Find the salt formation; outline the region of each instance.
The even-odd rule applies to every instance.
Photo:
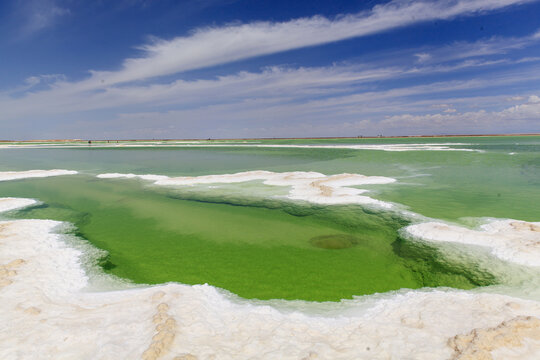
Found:
[[[471,230],[463,227],[436,222],[423,223],[409,226],[404,231],[413,236],[427,241],[442,242],[453,242],[481,246],[486,247],[491,249],[492,254],[501,259],[523,265],[532,266],[540,266],[540,222],[527,222],[507,219],[492,221],[481,226],[479,230]]]
[[[14,209],[18,209],[35,204],[38,202],[33,199],[15,198],[0,198],[0,212],[4,212],[9,211]]]
[[[13,282],[10,278],[15,276],[17,273],[16,268],[23,264],[24,260],[20,259],[16,259],[5,265],[0,265],[0,288],[11,284]],[[0,227],[0,232],[2,231],[2,227]]]
[[[484,329],[475,329],[465,335],[457,335],[449,340],[449,345],[456,351],[452,359],[459,360],[463,360],[484,359],[489,360],[493,359],[492,351],[502,348],[511,348],[523,346],[525,341],[532,339],[540,342],[540,319],[535,317],[529,317],[520,316],[504,322],[495,327]]]
[[[65,170],[56,169],[52,170],[39,170],[17,171],[8,171],[0,172],[0,181],[16,180],[20,179],[33,178],[38,178],[56,176],[77,174],[77,171]]]
[[[482,150],[478,150],[462,148],[454,148],[449,146],[457,146],[470,145],[472,144],[456,143],[426,143],[424,144],[354,144],[332,145],[304,145],[282,144],[266,144],[234,145],[230,144],[224,145],[208,145],[204,144],[196,145],[184,145],[193,147],[202,146],[206,146],[229,147],[233,146],[238,147],[248,147],[271,148],[306,148],[310,149],[314,148],[321,149],[341,149],[364,150],[377,150],[394,152],[413,151],[472,151],[483,152]]]
[[[155,327],[156,333],[152,338],[152,342],[147,350],[142,355],[142,360],[154,360],[159,358],[168,353],[175,337],[176,323],[175,319],[168,314],[169,305],[165,303],[160,303],[157,307],[157,311],[153,318],[153,323],[157,325]],[[166,295],[162,292],[157,292],[152,296],[152,300],[156,300]]]
[[[92,270],[82,265],[88,254],[70,245],[65,235],[57,234],[63,223],[47,220],[0,221],[0,261],[3,279],[9,280],[0,289],[0,324],[0,358],[4,360],[65,358],[72,359],[270,359],[444,359],[475,353],[474,347],[495,359],[538,359],[540,344],[537,337],[540,302],[503,295],[468,291],[418,290],[368,296],[332,304],[321,304],[316,311],[309,303],[299,302],[294,309],[271,306],[272,302],[255,302],[240,299],[208,285],[191,286],[173,283],[147,287],[135,287],[112,281],[114,289],[97,288],[92,279],[106,277],[98,268]],[[22,199],[3,200],[23,204]]]
[[[249,171],[232,174],[211,175],[192,177],[170,177],[159,175],[145,175],[110,173],[97,175],[98,178],[138,178],[143,180],[152,181],[157,185],[166,186],[189,186],[201,184],[234,183],[239,183],[251,181],[262,181],[267,185],[292,187],[287,198],[294,200],[302,200],[314,203],[323,204],[369,204],[387,208],[391,208],[392,204],[373,199],[367,196],[361,195],[369,190],[348,187],[353,186],[391,183],[397,181],[393,178],[378,176],[366,176],[358,174],[348,174],[326,175],[316,172],[290,172],[278,173],[267,171]]]

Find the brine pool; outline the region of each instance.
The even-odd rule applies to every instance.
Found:
[[[500,137],[163,142],[25,143],[0,145],[0,288],[2,329],[0,355],[2,359],[33,358],[128,358],[161,359],[317,358],[328,359],[377,358],[464,358],[488,355],[494,358],[537,358],[540,352],[540,146],[540,136]]]

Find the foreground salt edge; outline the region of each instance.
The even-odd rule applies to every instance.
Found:
[[[405,358],[426,359],[463,358],[480,350],[495,355],[502,353],[504,358],[535,359],[540,351],[540,302],[502,295],[461,291],[404,291],[394,294],[363,297],[346,303],[346,309],[337,316],[314,315],[299,311],[283,312],[271,306],[232,299],[224,293],[208,285],[190,286],[173,283],[162,285],[113,291],[92,291],[88,288],[89,278],[81,266],[82,252],[67,245],[55,231],[62,223],[48,220],[0,221],[0,285],[0,318],[4,327],[0,337],[0,359],[57,357],[85,359],[121,358],[130,359],[171,359],[176,356],[227,359],[298,359]],[[472,332],[483,335],[481,343],[469,336]],[[10,199],[18,204],[25,206],[21,199]]]

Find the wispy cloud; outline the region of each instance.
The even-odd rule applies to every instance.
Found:
[[[179,37],[168,40],[156,39],[152,42],[139,48],[144,52],[142,57],[126,59],[119,71],[93,71],[92,76],[85,85],[91,87],[102,83],[115,84],[151,78],[225,63],[262,55],[333,42],[350,38],[364,36],[426,21],[451,19],[460,16],[466,16],[528,2],[534,0],[500,0],[496,1],[478,0],[432,1],[408,1],[396,0],[382,5],[378,5],[367,11],[352,15],[343,16],[332,19],[319,16],[297,19],[285,22],[259,22],[211,28],[198,29],[188,36]]]
[[[17,17],[19,17],[21,23],[19,33],[19,38],[22,38],[30,36],[54,25],[60,18],[66,16],[71,12],[66,8],[59,5],[53,0],[30,0],[20,3],[22,4],[18,11]]]
[[[372,70],[336,66],[324,68],[270,68],[260,73],[243,72],[214,79],[189,81],[178,80],[167,84],[116,86],[93,92],[74,92],[72,87],[58,86],[52,90],[33,93],[18,99],[0,99],[0,106],[3,110],[0,120],[47,118],[85,118],[84,112],[91,110],[116,109],[87,121],[67,123],[69,129],[74,123],[81,131],[86,127],[89,134],[99,131],[92,128],[115,129],[119,134],[124,130],[132,136],[159,136],[160,131],[197,137],[216,136],[226,137],[241,136],[257,136],[285,136],[284,128],[291,130],[296,126],[298,135],[342,135],[354,130],[366,134],[392,134],[418,132],[421,125],[433,121],[426,129],[445,128],[445,120],[449,120],[447,129],[467,129],[466,117],[472,115],[487,123],[493,110],[480,112],[474,108],[493,109],[515,94],[504,94],[495,96],[452,98],[464,90],[469,91],[496,88],[526,81],[540,80],[540,72],[531,70],[492,75],[469,80],[438,82],[390,89],[370,90],[372,86],[363,87],[364,82],[400,76],[405,70],[397,68]],[[528,112],[530,125],[534,127],[537,120],[529,110],[534,101],[533,96],[525,103],[521,102],[515,110],[507,109],[506,119],[517,115],[523,122]],[[503,116],[494,118],[493,126],[502,125]]]
[[[265,99],[257,99],[236,104],[217,104],[195,109],[176,110],[160,112],[121,113],[112,121],[107,121],[107,126],[100,135],[104,137],[116,136],[169,137],[175,134],[186,137],[239,137],[312,136],[375,135],[379,134],[394,135],[477,133],[488,133],[540,131],[540,104],[528,102],[497,111],[480,110],[463,112],[450,108],[436,113],[422,114],[405,113],[389,116],[375,116],[347,110],[340,107],[323,106],[319,108],[312,103],[293,104],[273,103]],[[91,131],[91,123],[86,123],[87,129]],[[404,109],[401,103],[397,108]]]
[[[494,133],[507,131],[516,132],[522,131],[526,132],[531,131],[540,131],[540,98],[535,95],[531,95],[526,103],[506,108],[500,111],[490,111],[482,110],[459,113],[455,111],[432,114],[423,114],[419,115],[405,114],[390,116],[380,121],[379,127],[387,130],[394,129],[398,129],[403,133],[415,134],[460,133]]]
[[[433,56],[428,53],[418,53],[413,55],[416,57],[417,57],[417,62],[420,63],[424,63],[430,60],[432,57]]]
[[[301,29],[303,23],[324,23],[330,28],[340,28],[354,19],[365,19],[384,12],[387,6],[395,10],[388,4],[384,7],[376,7],[371,12],[332,21],[322,18],[301,19],[294,22],[273,24],[259,23],[207,30],[199,30],[190,37],[164,42],[157,42],[150,46],[165,49],[149,51],[160,55],[125,60],[123,69],[115,72],[93,72],[91,77],[78,82],[69,82],[61,75],[30,76],[21,87],[0,93],[0,101],[5,104],[3,118],[32,113],[53,112],[60,113],[117,107],[138,104],[151,103],[155,104],[184,103],[186,98],[198,104],[198,98],[190,95],[216,88],[222,89],[240,84],[237,88],[253,97],[263,89],[274,89],[286,94],[288,87],[296,86],[293,94],[296,99],[303,94],[331,96],[334,92],[348,92],[353,83],[356,87],[362,83],[422,75],[457,71],[468,68],[527,62],[535,62],[534,58],[512,60],[506,59],[489,60],[469,59],[449,64],[435,64],[433,55],[426,53],[416,53],[420,63],[410,68],[402,65],[382,67],[372,64],[306,69],[269,68],[258,74],[243,72],[234,75],[222,76],[214,80],[183,81],[178,80],[167,83],[135,85],[130,80],[141,80],[145,77],[172,71],[160,66],[161,58],[177,69],[189,69],[198,65],[190,63],[191,51],[197,47],[203,50],[209,61],[217,61],[219,49],[213,48],[215,34],[221,34],[225,40],[229,33],[244,32],[245,28],[260,28],[279,28],[284,31],[294,23]],[[494,52],[514,46],[530,43],[535,36],[531,35],[520,38],[503,38],[483,40],[483,48],[490,47]],[[474,49],[480,42],[470,43],[461,43],[454,57],[462,57],[465,49]],[[431,49],[437,57],[453,58],[449,53],[450,46]],[[278,36],[286,40],[290,38],[280,32]],[[236,94],[239,90],[228,90],[226,94]],[[185,41],[191,45],[186,47],[178,46]],[[18,99],[10,98],[9,93],[16,94]],[[408,8],[408,2],[400,8]],[[33,91],[22,97],[27,90]],[[214,40],[205,42],[206,37]],[[254,51],[259,51],[260,43]],[[180,49],[188,51],[186,55]],[[183,58],[188,63],[181,63]]]
[[[204,79],[188,81],[176,80],[169,83],[145,84],[135,84],[120,86],[102,85],[99,89],[87,90],[79,83],[60,81],[53,83],[51,89],[29,92],[24,96],[12,97],[0,94],[0,106],[3,110],[0,119],[12,119],[42,114],[57,114],[132,106],[140,107],[146,105],[152,107],[166,106],[193,107],[205,104],[238,103],[248,99],[266,98],[276,102],[313,101],[319,108],[324,106],[331,107],[324,98],[339,98],[340,102],[331,101],[334,106],[349,106],[349,104],[365,104],[377,100],[425,94],[433,95],[439,93],[486,88],[523,81],[531,81],[540,75],[535,76],[528,73],[515,73],[505,76],[501,75],[484,79],[440,82],[383,90],[373,90],[373,83],[406,76],[424,75],[442,70],[436,67],[427,67],[423,69],[400,67],[379,68],[357,65],[355,66],[337,66],[314,68],[294,68],[273,67],[265,69],[261,72],[242,72],[210,79]],[[25,87],[34,86],[55,76],[50,75],[45,77],[30,77]],[[365,112],[374,111],[372,106],[366,108]]]
[[[483,57],[491,55],[505,54],[515,50],[522,49],[538,43],[540,40],[540,31],[533,34],[521,37],[493,37],[472,42],[455,42],[446,46],[433,49],[426,49],[423,52],[414,54],[418,63],[438,63],[447,62],[464,59],[469,59],[477,57]]]

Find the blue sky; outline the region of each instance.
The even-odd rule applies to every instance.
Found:
[[[74,0],[0,1],[0,139],[90,138],[95,139],[158,138],[208,138],[460,134],[540,132],[540,0],[367,1],[191,0],[187,1],[151,0],[84,1]]]

